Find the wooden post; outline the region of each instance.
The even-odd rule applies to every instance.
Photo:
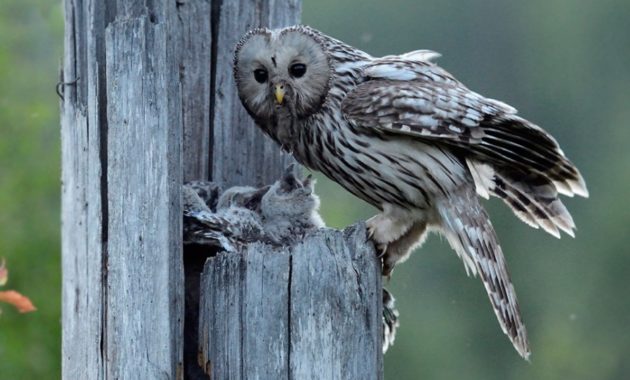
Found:
[[[279,27],[299,22],[300,0],[251,1],[191,0],[167,1],[65,0],[65,52],[62,80],[62,228],[63,306],[62,373],[64,379],[157,378],[209,378],[203,371],[195,371],[188,363],[197,361],[197,325],[202,329],[199,337],[200,363],[213,379],[265,377],[295,379],[323,377],[377,379],[382,377],[380,290],[379,264],[361,226],[343,233],[326,229],[304,240],[300,245],[279,250],[255,244],[239,255],[221,255],[208,261],[199,287],[205,256],[185,251],[186,271],[182,258],[181,184],[184,180],[210,179],[225,186],[240,184],[262,185],[276,180],[291,159],[256,129],[238,100],[231,73],[234,44],[246,30],[260,26]],[[195,338],[184,347],[184,320]]]
[[[181,233],[182,136],[181,101],[178,70],[180,59],[176,42],[173,38],[176,22],[176,5],[174,1],[156,1],[147,6],[141,1],[65,0],[65,53],[63,69],[62,136],[62,232],[63,307],[62,372],[64,379],[116,379],[183,378],[183,275]]]
[[[253,244],[240,254],[221,254],[207,261],[202,278],[202,295],[200,321],[200,357],[212,379],[383,379],[381,350],[382,318],[380,267],[371,243],[366,242],[366,230],[362,224],[342,231],[323,229],[309,236],[296,246],[278,250],[262,244]]]

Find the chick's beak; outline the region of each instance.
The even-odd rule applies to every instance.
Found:
[[[277,102],[277,104],[282,104],[285,94],[284,84],[276,84],[274,87],[274,95]]]

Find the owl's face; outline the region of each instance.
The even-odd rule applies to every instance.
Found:
[[[246,34],[237,45],[234,64],[234,74],[241,101],[251,115],[258,120],[269,121],[287,113],[294,117],[307,117],[319,109],[326,98],[331,78],[331,66],[325,49],[315,32],[306,27],[293,27],[279,30],[257,29]]]

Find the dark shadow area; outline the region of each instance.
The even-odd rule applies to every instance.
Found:
[[[207,259],[216,255],[214,249],[199,245],[191,245],[184,245],[185,296],[184,348],[184,379],[189,380],[207,380],[211,377],[204,372],[203,368],[198,363],[198,340],[199,318],[200,280],[200,276],[203,271],[204,265]]]

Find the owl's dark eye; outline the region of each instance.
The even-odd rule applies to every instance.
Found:
[[[261,68],[254,70],[254,76],[256,81],[261,84],[266,82],[268,78],[268,74],[266,70],[264,69],[259,69]]]
[[[303,76],[306,72],[306,65],[301,63],[294,63],[296,64],[292,64],[289,68],[289,73],[292,77],[299,78]]]

